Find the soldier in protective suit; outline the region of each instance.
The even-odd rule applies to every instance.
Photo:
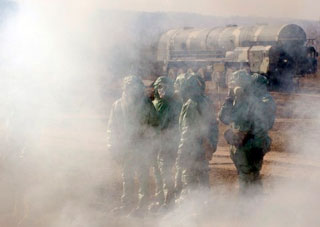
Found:
[[[154,99],[153,103],[158,114],[159,120],[159,124],[158,129],[159,135],[156,141],[156,162],[154,168],[156,183],[156,197],[159,201],[151,206],[151,210],[154,210],[159,207],[168,207],[174,199],[174,176],[173,169],[177,154],[178,144],[180,137],[178,123],[182,104],[174,97],[174,82],[168,77],[162,76],[157,79],[154,84]]]
[[[266,77],[258,74],[250,75],[244,71],[236,71],[233,75],[231,87],[228,96],[225,101],[219,114],[220,119],[224,124],[231,125],[224,135],[227,143],[231,145],[230,154],[238,172],[239,182],[239,188],[241,193],[247,193],[250,185],[256,185],[261,187],[260,172],[262,165],[264,155],[269,151],[271,143],[271,139],[268,135],[268,131],[272,128],[274,122],[276,106],[274,101],[268,92],[266,87],[267,81]]]
[[[183,101],[183,105],[179,119],[179,126],[181,135],[179,145],[176,166],[177,172],[181,173],[182,189],[180,199],[181,199],[191,190],[199,186],[209,187],[209,162],[216,149],[218,140],[218,123],[216,119],[212,102],[204,95],[205,87],[205,83],[201,77],[192,74],[179,77],[180,78],[179,83],[176,83]],[[204,148],[204,144],[211,148],[206,151]]]
[[[174,89],[175,95],[180,101],[180,103],[183,103],[183,99],[181,93],[181,86],[185,83],[186,79],[187,79],[193,75],[195,74],[193,73],[180,73],[176,78],[176,79],[174,83]],[[176,159],[176,165],[175,163],[176,168],[175,181],[175,197],[177,200],[180,196],[180,195],[182,188],[182,183],[181,176],[182,171],[181,167],[178,162],[180,160]],[[179,140],[178,144],[180,141],[180,129],[179,132]],[[179,116],[180,118],[181,110],[180,112]]]
[[[123,191],[121,199],[121,206],[113,211],[120,214],[128,214],[136,201],[136,197],[139,197],[137,208],[133,210],[133,214],[143,214],[148,204],[149,191],[148,186],[151,150],[150,143],[154,138],[155,134],[155,128],[158,124],[158,119],[156,111],[150,99],[144,93],[145,88],[141,79],[135,76],[129,76],[124,78],[123,83],[123,90],[122,97],[113,104],[109,119],[107,132],[108,148],[114,159],[121,165],[122,169]],[[134,177],[136,173],[139,183],[139,196],[134,195]]]

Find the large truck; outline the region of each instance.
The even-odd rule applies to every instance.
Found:
[[[239,69],[245,69],[253,73],[259,73],[267,76],[270,82],[271,89],[281,89],[290,90],[294,87],[295,79],[308,74],[314,74],[317,70],[317,61],[318,53],[313,45],[309,45],[305,31],[300,26],[293,24],[285,24],[283,25],[266,25],[244,26],[231,25],[223,27],[209,28],[189,28],[173,29],[166,32],[161,35],[155,49],[155,74],[160,75],[168,75],[174,79],[178,74],[189,70],[202,74],[205,80],[213,80],[220,86],[227,86],[228,74]]]

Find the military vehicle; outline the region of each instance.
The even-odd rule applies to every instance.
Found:
[[[154,67],[156,75],[168,75],[174,78],[180,73],[190,70],[202,74],[205,80],[212,80],[217,82],[221,86],[227,86],[228,75],[232,72],[238,69],[245,69],[253,73],[259,73],[268,76],[272,88],[292,89],[295,79],[308,74],[314,74],[317,70],[317,61],[318,53],[312,45],[309,45],[305,31],[300,26],[293,24],[285,24],[283,25],[266,25],[244,26],[230,25],[225,27],[207,28],[190,28],[172,29],[162,34],[156,47],[155,65]]]

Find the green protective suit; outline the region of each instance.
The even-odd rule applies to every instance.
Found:
[[[158,129],[159,135],[157,141],[155,162],[154,165],[154,170],[156,182],[156,197],[160,205],[164,204],[167,205],[171,202],[174,196],[174,177],[173,168],[175,163],[180,135],[178,124],[179,120],[179,116],[182,104],[174,97],[174,85],[172,80],[168,77],[161,76],[154,82],[154,94],[155,98],[153,102],[154,105],[159,117],[159,124]]]
[[[121,200],[123,207],[131,207],[137,196],[133,194],[135,190],[134,183],[134,177],[136,173],[139,181],[139,199],[138,208],[145,208],[147,204],[149,195],[148,185],[149,179],[149,172],[152,149],[153,149],[149,142],[155,138],[155,129],[158,125],[158,118],[157,113],[150,99],[144,95],[144,86],[141,80],[137,77],[133,76],[124,78],[123,89],[123,96],[113,104],[110,114],[108,123],[107,136],[108,147],[109,151],[113,157],[122,167],[123,192]]]
[[[272,128],[275,118],[276,105],[273,99],[266,89],[266,78],[257,74],[252,75],[247,74],[244,79],[246,82],[238,81],[236,85],[241,85],[243,88],[243,95],[240,97],[236,97],[233,93],[229,94],[225,101],[219,114],[219,119],[225,124],[229,125],[235,136],[235,137],[240,138],[241,142],[237,144],[231,144],[231,157],[237,169],[239,177],[240,190],[245,193],[249,185],[256,183],[261,186],[260,175],[260,171],[262,167],[264,154],[270,150],[271,140],[267,132]],[[247,83],[249,78],[251,83]]]
[[[211,155],[216,149],[218,138],[218,124],[212,102],[204,94],[205,83],[200,76],[192,75],[181,82],[180,93],[184,101],[179,119],[179,126],[181,134],[178,151],[177,162],[176,166],[177,172],[181,174],[182,187],[181,196],[182,197],[192,189],[199,186],[209,187],[209,164],[204,147],[203,147],[205,143],[209,144],[211,149]]]

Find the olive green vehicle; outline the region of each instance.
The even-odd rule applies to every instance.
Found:
[[[317,61],[318,53],[312,45],[309,45],[305,31],[300,26],[293,24],[284,24],[282,25],[266,25],[244,26],[230,25],[230,26],[211,28],[190,28],[172,29],[162,34],[157,45],[154,62],[155,75],[168,75],[173,78],[183,72],[186,73],[188,69],[201,74],[204,79],[216,81],[221,86],[227,86],[226,75],[230,69],[234,71],[245,68],[251,73],[258,73],[267,77],[272,88],[276,89],[280,87],[286,89],[292,89],[294,78],[303,76],[307,74],[314,74],[317,70]]]

